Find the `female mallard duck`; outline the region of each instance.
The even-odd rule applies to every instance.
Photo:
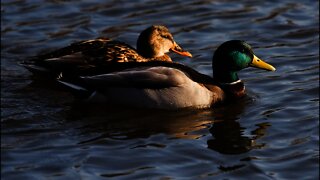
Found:
[[[132,107],[166,109],[175,109],[191,107],[194,108],[205,108],[210,107],[214,104],[225,100],[229,98],[238,98],[245,95],[245,88],[243,83],[238,77],[237,72],[242,69],[249,67],[254,67],[271,71],[275,71],[275,68],[255,56],[249,44],[243,41],[237,40],[233,40],[223,43],[215,52],[212,60],[213,78],[198,72],[188,67],[178,63],[156,62],[134,63],[117,63],[120,64],[125,64],[125,67],[118,67],[119,71],[108,73],[102,73],[102,71],[96,74],[92,71],[88,72],[81,72],[84,74],[79,77],[81,81],[74,82],[72,81],[59,81],[63,84],[77,92],[88,101],[92,101],[105,102],[110,105],[124,105]]]
[[[116,62],[135,62],[160,61],[172,61],[170,57],[166,53],[171,51],[183,56],[192,57],[191,53],[182,49],[174,40],[172,35],[165,26],[158,25],[154,25],[142,31],[137,41],[137,50],[125,43],[105,38],[100,38],[92,40],[83,41],[74,43],[68,46],[46,54],[38,56],[28,61],[23,62],[22,65],[24,66],[32,72],[39,73],[52,73],[55,77],[62,72],[66,73],[65,71],[71,68],[77,69],[78,68],[83,68],[95,66],[105,63]]]

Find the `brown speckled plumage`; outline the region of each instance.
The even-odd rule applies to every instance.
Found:
[[[139,55],[135,49],[129,45],[125,43],[118,41],[112,40],[108,38],[100,38],[92,40],[78,42],[71,44],[71,45],[43,55],[37,56],[37,59],[46,59],[59,58],[68,55],[74,54],[80,52],[84,60],[89,63],[98,63],[102,61],[119,62],[142,62],[147,61],[147,59]]]

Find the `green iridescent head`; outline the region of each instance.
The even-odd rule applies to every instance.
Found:
[[[237,73],[239,70],[249,67],[254,67],[271,71],[275,71],[275,69],[272,65],[268,64],[260,59],[256,56],[254,54],[250,45],[243,41],[239,40],[232,40],[224,43],[218,47],[213,56],[212,63],[213,75],[216,80],[222,83],[230,83],[239,80]]]

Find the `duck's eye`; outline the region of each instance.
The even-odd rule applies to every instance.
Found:
[[[167,39],[171,39],[169,35],[162,35],[162,37]]]

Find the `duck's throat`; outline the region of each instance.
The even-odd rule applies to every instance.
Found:
[[[216,82],[223,83],[231,83],[235,82],[239,80],[237,73],[237,72],[230,71],[226,72],[222,72],[216,71],[218,72],[214,72],[213,76]]]
[[[230,98],[239,98],[244,96],[245,94],[245,88],[244,84],[238,77],[237,73],[235,72],[226,72],[222,73],[214,73],[214,79],[220,86],[228,96]]]
[[[150,58],[150,60],[159,61],[167,61],[172,62],[172,61],[169,55],[165,54],[164,55],[156,57]]]

